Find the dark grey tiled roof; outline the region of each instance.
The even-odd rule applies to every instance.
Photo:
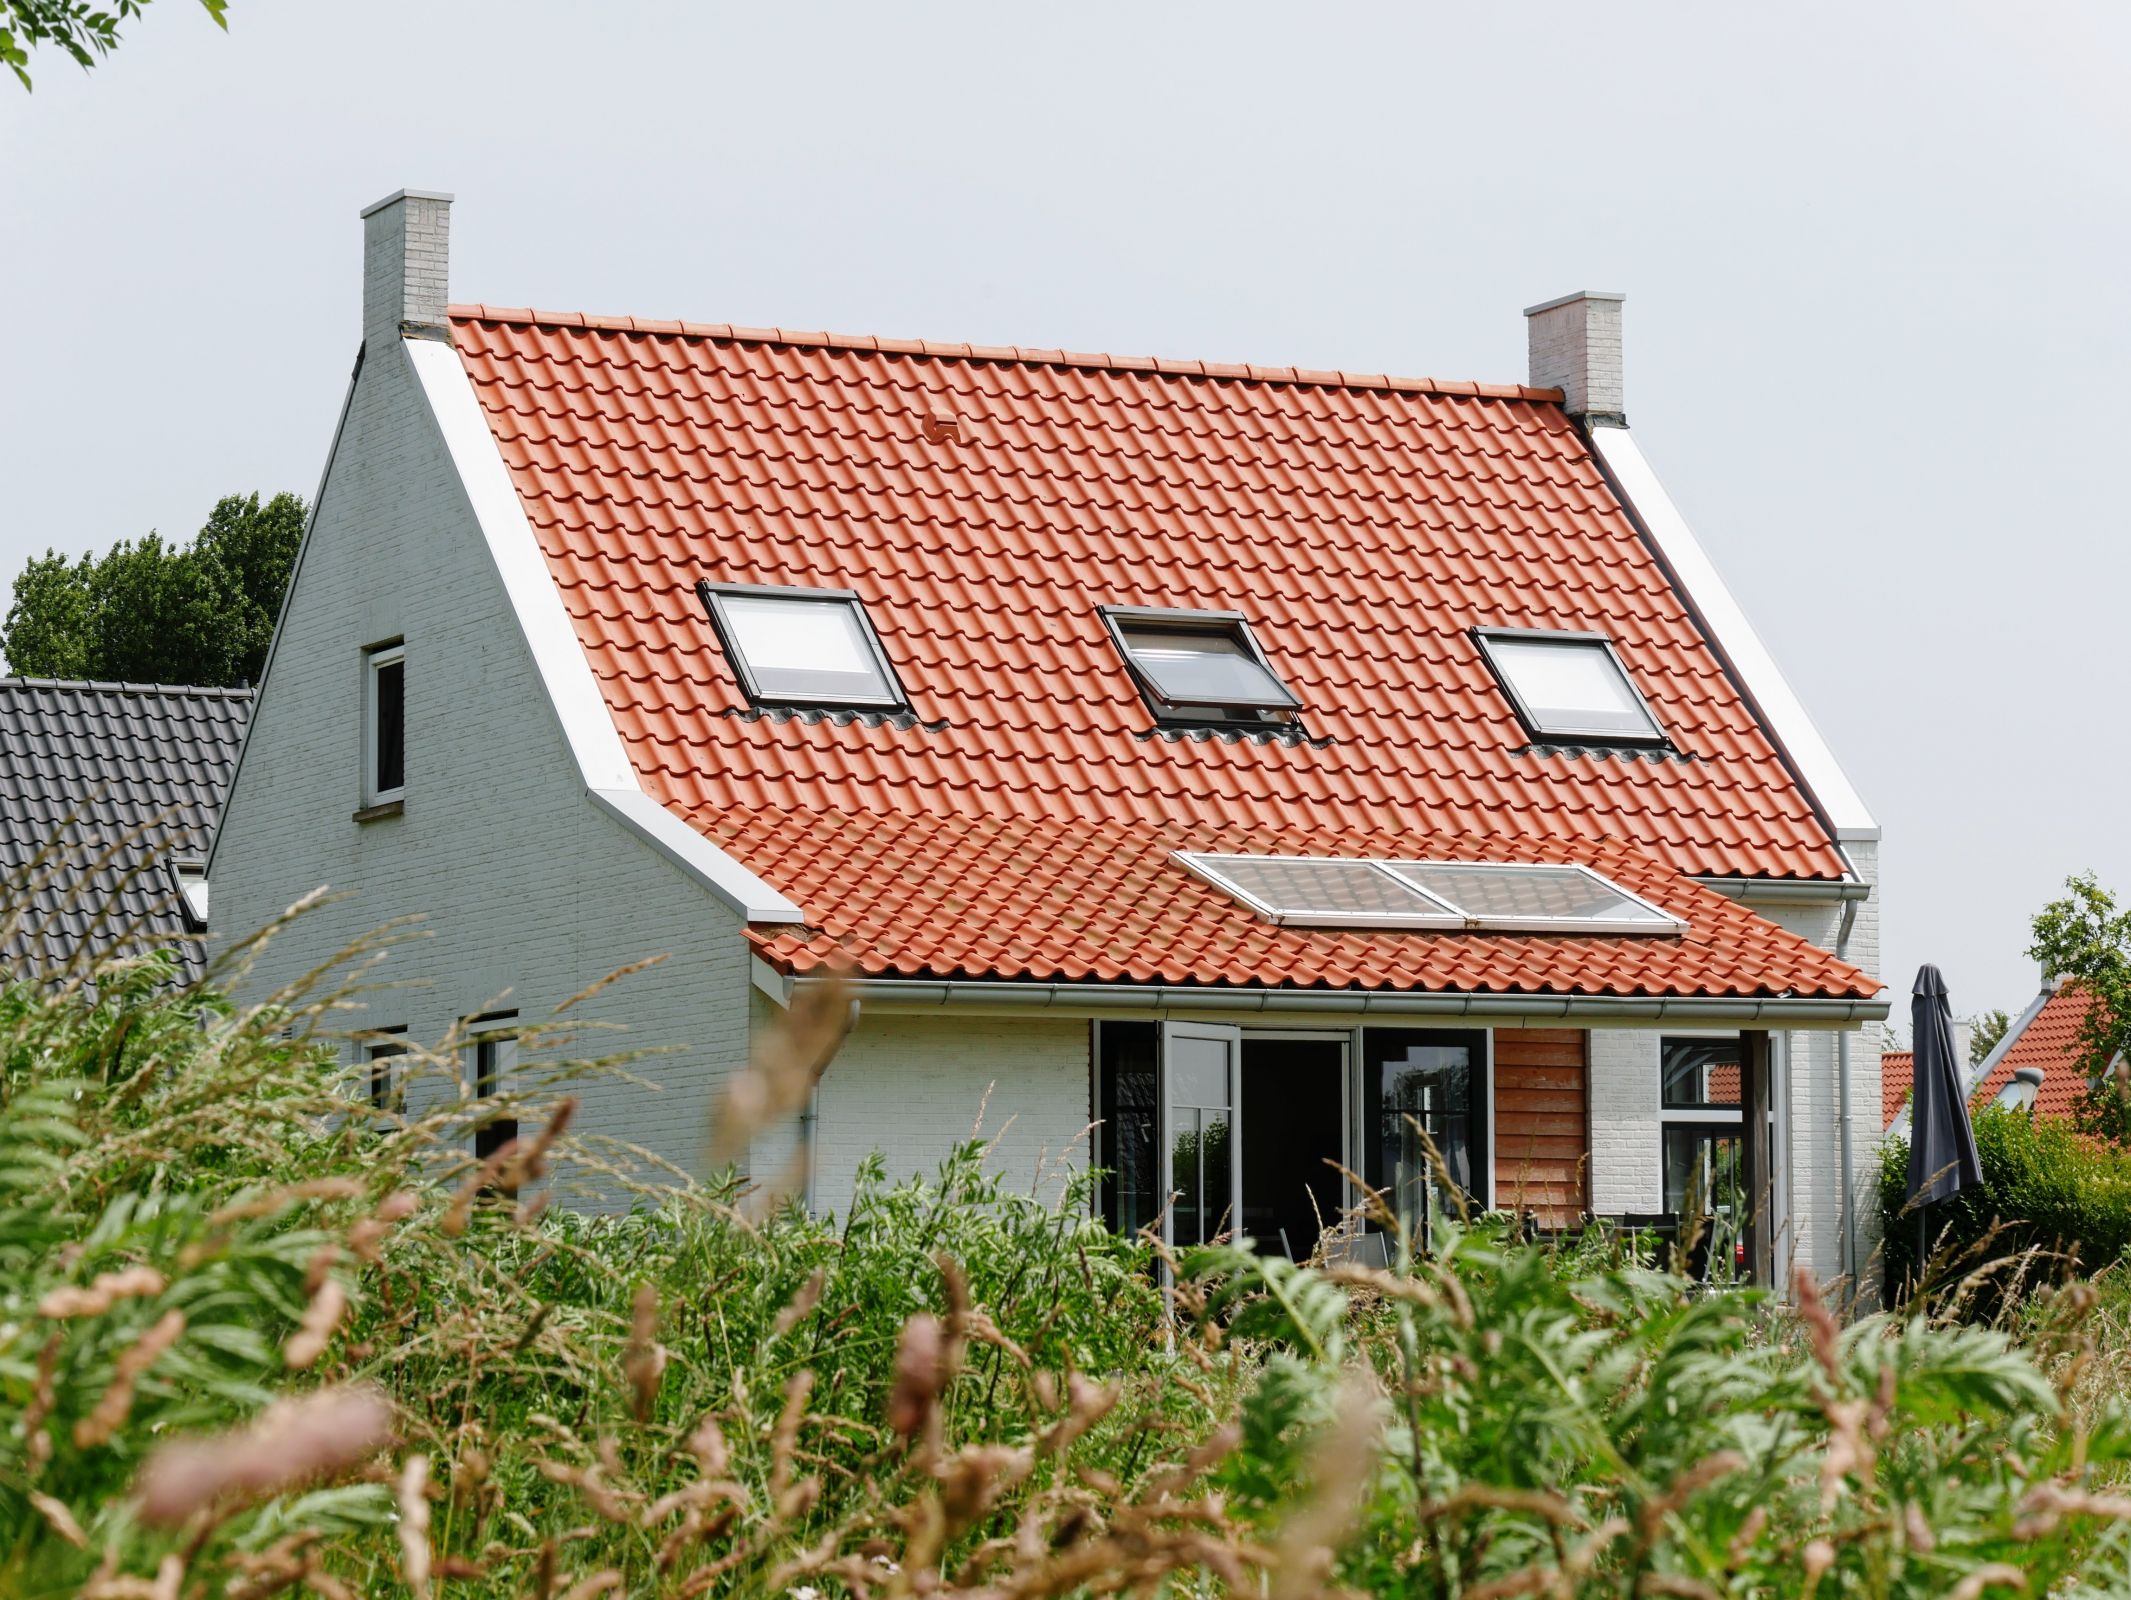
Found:
[[[63,965],[85,950],[96,953],[137,946],[142,939],[179,942],[195,972],[198,946],[188,939],[168,861],[203,856],[236,760],[253,697],[249,690],[0,678],[0,957],[14,973],[34,975]],[[29,864],[57,840],[57,848],[33,870]]]

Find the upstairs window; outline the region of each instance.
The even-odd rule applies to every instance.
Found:
[[[697,588],[745,692],[757,704],[906,709],[906,700],[857,596],[847,591],[711,584],[703,581]]]
[[[1663,743],[1666,737],[1629,678],[1609,640],[1600,635],[1488,629],[1477,634],[1489,662],[1531,735],[1544,740],[1609,743]]]
[[[1235,613],[1106,607],[1104,618],[1150,708],[1162,719],[1187,722],[1288,721],[1301,703],[1273,671],[1243,618]]]
[[[168,864],[182,920],[188,931],[203,932],[209,926],[210,890],[204,861],[192,858],[179,858]]]
[[[403,798],[405,779],[405,651],[402,642],[373,647],[365,653],[364,692],[364,770],[363,805],[383,806]]]
[[[1576,865],[1471,863],[1177,852],[1178,862],[1279,926],[1606,935],[1679,935],[1687,924],[1589,869]]]

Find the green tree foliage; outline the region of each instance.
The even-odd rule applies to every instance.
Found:
[[[262,504],[258,495],[224,497],[190,546],[166,544],[158,533],[117,543],[101,557],[68,558],[55,552],[30,560],[17,582],[0,641],[12,670],[25,676],[228,686],[258,680],[304,525],[305,505],[297,495],[283,493]]]
[[[2083,1129],[2131,1145],[2131,982],[2131,909],[2120,908],[2115,896],[2089,872],[2067,880],[2067,895],[2050,903],[2033,920],[2033,941],[2027,953],[2063,983],[2073,984],[2090,1002],[2078,1036],[2079,1057],[2075,1068],[2090,1084],[2080,1117]]]
[[[1979,1066],[2004,1037],[2011,1024],[2010,1014],[2001,1008],[1981,1013],[1970,1019],[1972,1029],[1969,1047],[1969,1066]]]
[[[140,16],[150,0],[0,0],[0,61],[10,67],[26,91],[33,86],[28,69],[30,49],[47,45],[63,52],[87,70],[119,45],[119,25]],[[227,29],[226,12],[228,0],[200,0],[203,7],[219,28]]]

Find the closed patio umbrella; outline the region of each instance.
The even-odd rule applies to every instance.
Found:
[[[1918,1213],[1918,1273],[1920,1283],[1926,1246],[1925,1208],[1984,1181],[1968,1111],[1962,1063],[1956,1060],[1948,995],[1942,975],[1934,964],[1921,966],[1912,990],[1913,1094],[1906,1198]]]

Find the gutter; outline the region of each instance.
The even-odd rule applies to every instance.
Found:
[[[1845,912],[1844,939],[1854,916],[1854,904],[1871,898],[1871,886],[1853,877],[1836,880],[1793,880],[1728,877],[1697,877],[1692,880],[1702,887],[1741,903],[1762,904],[1845,902],[1852,907]],[[1839,942],[1836,955],[1842,955]]]
[[[874,1007],[925,1010],[979,1006],[1018,1011],[1244,1012],[1286,1015],[1348,1014],[1515,1019],[1571,1019],[1593,1023],[1666,1021],[1837,1027],[1887,1017],[1890,1003],[1881,999],[1826,999],[1791,997],[1637,997],[1403,993],[1374,990],[1303,990],[1267,988],[864,978],[848,982],[854,998]],[[795,983],[809,986],[828,980],[803,976]]]

